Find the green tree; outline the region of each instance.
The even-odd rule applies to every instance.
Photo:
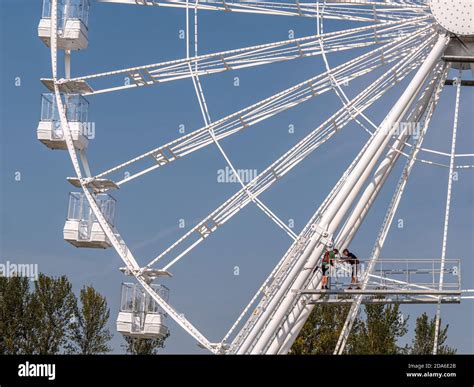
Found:
[[[78,307],[77,299],[72,290],[71,284],[65,276],[55,278],[40,274],[31,290],[29,278],[21,277],[0,277],[0,354],[56,354],[61,352],[90,354],[97,353],[105,353],[111,351],[108,345],[111,335],[106,326],[110,313],[105,299],[90,286],[83,288],[80,293],[81,308]]]
[[[34,321],[31,315],[32,310],[30,306],[31,296],[29,290],[29,280],[25,277],[14,277],[10,278],[0,277],[0,354],[19,354],[25,352],[29,346],[29,338],[31,335],[32,325]]]
[[[411,347],[411,354],[422,355],[431,354],[433,349],[435,326],[435,317],[430,320],[427,314],[424,313],[416,319],[415,335]],[[440,320],[440,329],[438,339],[438,354],[456,354],[456,349],[447,346],[445,343],[447,339],[447,333],[449,325],[447,325],[443,328]]]
[[[407,332],[407,320],[401,319],[398,305],[366,304],[364,318],[359,315],[355,320],[345,348],[345,353],[350,354],[396,354],[407,353],[408,347],[400,347],[397,343],[399,338],[403,337]],[[322,303],[316,305],[291,348],[290,354],[332,354],[337,342],[351,305],[337,304],[326,304]]]
[[[72,289],[72,285],[65,276],[55,278],[40,274],[38,279],[35,283],[35,289],[30,302],[30,306],[32,309],[32,316],[35,322],[32,328],[32,334],[29,340],[30,349],[26,353],[43,354],[57,354],[68,344],[68,335],[72,327],[74,312],[76,308],[77,301]]]
[[[170,336],[168,332],[163,338],[154,339],[136,338],[128,336],[124,336],[125,343],[123,346],[127,353],[137,355],[153,355],[158,353],[159,349],[164,348],[164,344],[165,340]]]
[[[332,354],[337,343],[341,331],[350,308],[350,305],[344,305],[326,304],[316,304],[309,317],[291,348],[290,354]],[[354,337],[353,333],[357,331],[359,326],[359,320],[356,318],[349,341],[352,341]]]
[[[74,314],[75,319],[71,327],[71,334],[70,336],[71,342],[68,346],[68,353],[93,354],[106,353],[112,351],[108,344],[112,336],[107,326],[110,314],[105,297],[101,296],[92,286],[82,287],[80,294],[81,309],[76,304]]]
[[[408,319],[401,318],[398,304],[389,305],[377,304],[365,304],[365,320],[360,321],[358,327],[357,336],[350,344],[349,353],[354,354],[400,354],[407,353],[407,347],[399,347],[398,340],[404,336],[408,331]]]

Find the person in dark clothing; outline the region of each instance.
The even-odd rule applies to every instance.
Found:
[[[352,268],[352,272],[351,274],[352,278],[351,281],[351,285],[359,284],[357,279],[360,261],[359,260],[355,255],[346,248],[346,249],[343,250],[343,256],[345,261],[350,264]],[[356,289],[360,289],[359,285]],[[351,286],[348,288],[351,289]]]

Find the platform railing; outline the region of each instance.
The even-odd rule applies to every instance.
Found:
[[[364,277],[366,260],[359,260],[356,284],[351,281],[352,267],[342,259],[336,259],[330,270],[330,289],[303,290],[296,290],[303,294],[360,294],[375,296],[399,295],[405,297],[423,296],[432,299],[437,299],[442,296],[457,297],[461,295],[461,259],[445,259],[444,276],[442,287],[439,282],[441,271],[441,259],[437,258],[420,259],[416,258],[391,258],[389,259],[381,259],[376,262],[373,272],[369,276],[369,282],[364,290],[358,289],[358,283]]]

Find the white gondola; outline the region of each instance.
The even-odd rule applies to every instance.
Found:
[[[117,320],[117,331],[126,336],[138,338],[153,339],[163,338],[167,336],[169,331],[165,324],[167,316],[152,297],[138,284],[128,283],[123,283],[122,288],[121,305]],[[154,284],[150,285],[159,296],[168,302],[169,293],[169,289],[162,285]]]
[[[58,38],[57,45],[58,49],[67,50],[79,50],[87,48],[88,44],[88,17],[90,4],[89,0],[58,0]],[[50,48],[51,28],[51,0],[43,0],[43,4],[42,17],[38,26],[38,37]]]
[[[68,215],[63,231],[64,239],[76,247],[101,248],[107,248],[111,246],[110,242],[93,213],[85,196],[84,193],[72,192],[70,195]],[[105,194],[98,194],[94,197],[103,215],[112,228],[115,212],[116,201],[111,195]]]
[[[56,102],[55,95],[51,93],[43,93],[41,100],[41,115],[37,130],[37,139],[51,149],[67,149],[67,147],[62,126],[60,121]],[[85,98],[78,94],[66,94],[62,96],[70,131],[72,136],[74,147],[79,150],[85,149],[88,145],[87,124],[88,109],[89,103]]]

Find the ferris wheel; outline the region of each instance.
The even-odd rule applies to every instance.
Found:
[[[77,77],[71,77],[71,51],[87,49],[90,0],[43,0],[43,11],[37,33],[51,51],[52,77],[41,79],[48,91],[42,95],[41,118],[37,132],[38,139],[49,148],[68,151],[76,176],[67,179],[78,191],[70,194],[68,215],[64,228],[64,239],[77,247],[114,249],[125,264],[122,271],[137,282],[124,283],[117,329],[126,336],[159,339],[167,334],[166,318],[171,318],[203,347],[216,354],[283,354],[288,352],[314,306],[319,303],[350,303],[351,307],[334,352],[342,354],[354,320],[362,303],[429,303],[437,305],[436,333],[432,351],[436,354],[441,303],[459,303],[462,297],[459,260],[447,259],[446,253],[453,175],[457,170],[474,167],[468,162],[474,155],[455,152],[462,86],[474,86],[469,74],[474,70],[474,2],[469,0],[332,0],[304,2],[297,0],[264,1],[252,0],[102,0],[103,7],[113,7],[115,3],[149,7],[182,8],[186,18],[187,51],[185,58]],[[161,277],[171,277],[171,269],[251,202],[293,240],[287,251],[223,338],[217,343],[209,341],[195,325],[173,307],[166,287],[160,284]],[[193,153],[216,146],[241,188],[170,246],[148,262],[140,261],[130,249],[114,223],[116,201],[112,195],[113,191]],[[90,170],[86,150],[91,144],[88,124],[88,100],[99,94],[115,93],[127,89],[153,86],[182,79],[192,81],[204,122],[202,127],[153,149],[137,150],[136,156],[99,173]],[[369,135],[366,143],[301,231],[297,234],[258,197],[286,176],[307,157],[353,121]],[[381,259],[380,255],[412,170],[418,162],[448,170],[441,259]],[[260,122],[314,99],[324,100],[331,92],[337,95],[341,107],[248,183],[244,182],[220,141],[251,129]],[[326,71],[217,120],[211,121],[200,77],[313,56],[322,58]],[[197,11],[231,12],[262,15],[259,17],[299,17],[313,19],[317,28],[314,35],[200,55],[197,51]],[[399,159],[405,163],[365,269],[358,276],[359,288],[353,289],[335,279],[331,289],[322,288],[321,262],[325,252],[336,245],[341,252],[348,247]],[[427,148],[423,144],[442,90],[448,86],[456,88],[450,152]],[[376,103],[383,103],[383,96],[406,77],[409,82],[382,123],[373,122],[364,112]],[[382,73],[367,87],[350,98],[343,87],[355,79]],[[325,33],[325,23],[328,19],[361,25]],[[329,57],[344,51],[346,56],[352,51],[358,53],[340,65],[331,68]],[[64,77],[59,76],[58,50],[64,50]],[[341,257],[336,263],[342,272],[351,270]],[[125,168],[133,173],[118,178]],[[434,161],[433,155],[443,158],[444,162]],[[194,40],[194,55],[191,51],[191,36]],[[452,70],[457,71],[456,77],[449,79]],[[124,75],[132,82],[122,84]]]

